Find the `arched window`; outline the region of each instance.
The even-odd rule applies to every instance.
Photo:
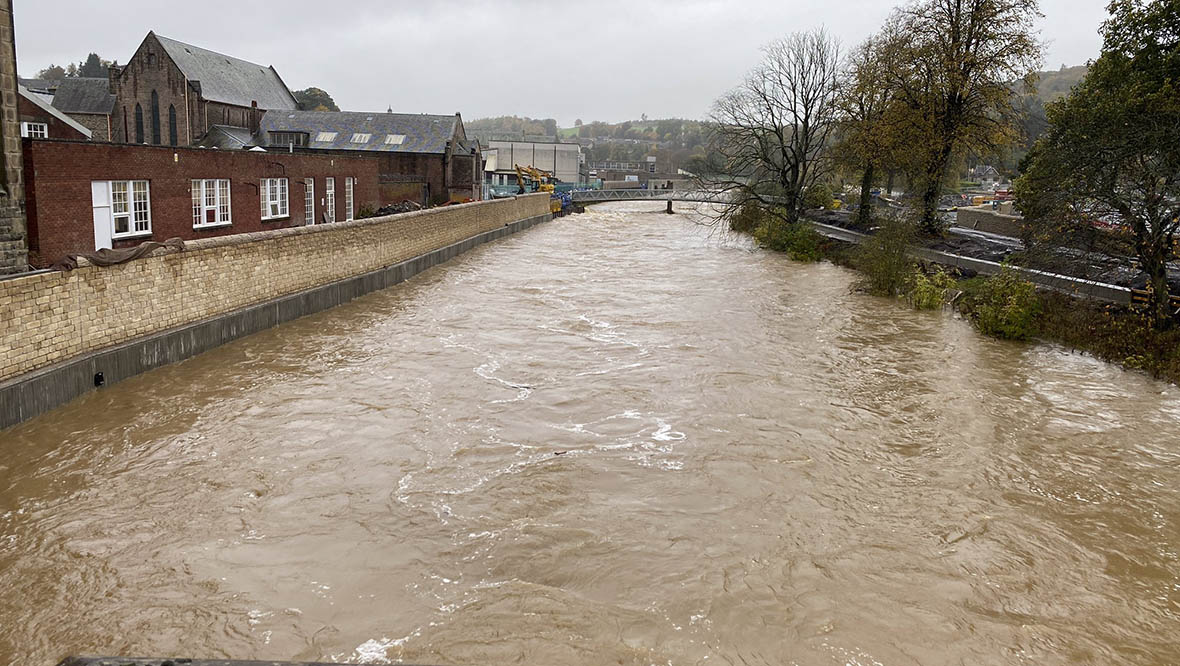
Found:
[[[169,137],[171,146],[178,146],[178,138],[177,117],[176,110],[174,105],[170,105],[169,110]]]
[[[144,144],[144,126],[143,111],[141,105],[137,103],[135,109],[135,144]]]
[[[151,116],[152,144],[157,145],[161,144],[161,129],[159,101],[157,92],[153,90],[151,94]]]

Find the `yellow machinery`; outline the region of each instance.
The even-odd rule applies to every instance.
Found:
[[[551,197],[551,212],[555,214],[560,213],[562,206],[560,198],[555,194],[554,177],[550,173],[539,170],[531,166],[522,166],[518,164],[514,165],[518,178],[518,182],[522,192],[532,191],[537,192],[548,192]],[[531,181],[532,189],[525,185],[526,180]]]
[[[530,166],[513,165],[516,170],[520,187],[526,191],[531,191],[525,184],[526,180],[532,181],[533,185],[532,191],[542,191],[552,193],[554,192],[554,188],[552,175],[547,172],[542,171]]]

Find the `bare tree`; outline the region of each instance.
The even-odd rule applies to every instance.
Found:
[[[711,115],[713,148],[722,165],[721,173],[715,175],[713,186],[729,194],[730,201],[726,208],[730,215],[750,203],[785,222],[792,223],[800,219],[804,191],[831,172],[832,162],[827,154],[828,142],[836,121],[836,99],[840,58],[838,43],[822,29],[810,32],[793,34],[766,47],[763,61],[735,88],[716,101]]]

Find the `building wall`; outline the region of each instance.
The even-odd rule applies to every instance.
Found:
[[[28,122],[43,123],[48,126],[48,136],[52,139],[83,140],[90,140],[85,135],[35,104],[22,95],[18,95],[18,114],[20,122]]]
[[[3,156],[3,163],[0,167],[0,275],[24,271],[27,267],[27,253],[22,149],[17,108],[19,95],[17,78],[14,29],[11,0],[0,0],[0,150]]]
[[[121,143],[135,143],[135,108],[138,103],[143,111],[143,143],[152,144],[151,95],[153,90],[157,92],[159,102],[160,124],[160,145],[170,145],[169,120],[169,107],[175,107],[177,118],[177,145],[191,145],[203,132],[203,118],[197,117],[203,106],[183,75],[153,35],[149,35],[140,46],[130,60],[116,72],[111,72],[111,92],[117,97],[112,122],[113,141]]]
[[[512,170],[514,165],[529,166],[555,174],[561,182],[574,183],[579,182],[579,160],[580,146],[576,144],[496,141],[490,141],[489,146],[498,150],[498,169],[502,171]]]
[[[96,114],[73,113],[67,115],[76,122],[90,130],[92,133],[91,141],[110,141],[110,129],[111,116]]]
[[[234,127],[248,128],[255,132],[259,126],[257,118],[252,117],[253,109],[218,102],[204,101],[204,107],[200,115],[203,120],[204,124],[199,127],[195,128],[194,140],[205,133],[212,125],[222,125]]]
[[[444,156],[440,154],[402,153],[372,153],[379,162],[380,181],[382,185],[382,204],[411,200],[425,206],[441,194],[445,196],[447,192],[444,174]]]
[[[112,267],[85,266],[70,272],[40,273],[0,282],[0,350],[0,382],[90,352],[259,303],[389,266],[520,220],[549,216],[549,196],[542,194],[455,206],[331,225],[289,228],[193,241],[181,253],[163,253]]]
[[[148,240],[162,241],[174,237],[190,240],[304,225],[304,178],[315,178],[315,220],[319,221],[325,205],[325,177],[335,177],[337,221],[345,220],[345,177],[357,178],[354,194],[355,212],[366,206],[376,209],[380,202],[377,160],[367,155],[337,155],[268,153],[245,151],[224,151],[102,143],[25,140],[25,169],[28,175],[30,244],[39,266],[49,266],[67,255],[94,252],[91,181],[149,180],[152,235],[113,242],[115,248],[135,245]],[[230,179],[231,226],[194,230],[190,187],[192,179]],[[259,192],[260,179],[287,176],[289,202],[287,219],[261,221]]]

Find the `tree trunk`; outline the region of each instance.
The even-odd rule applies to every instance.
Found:
[[[887,173],[887,181],[885,189],[887,197],[892,198],[895,178],[895,170],[891,169]]]
[[[1162,241],[1154,243],[1150,240],[1140,242],[1138,250],[1140,264],[1148,276],[1149,301],[1148,306],[1149,313],[1154,327],[1161,330],[1169,327],[1172,323],[1172,312],[1167,275],[1167,253]]]
[[[872,217],[872,208],[873,204],[871,191],[874,177],[874,166],[871,162],[865,166],[862,174],[860,200],[860,206],[857,213],[857,221],[859,225],[866,227],[870,225]]]

